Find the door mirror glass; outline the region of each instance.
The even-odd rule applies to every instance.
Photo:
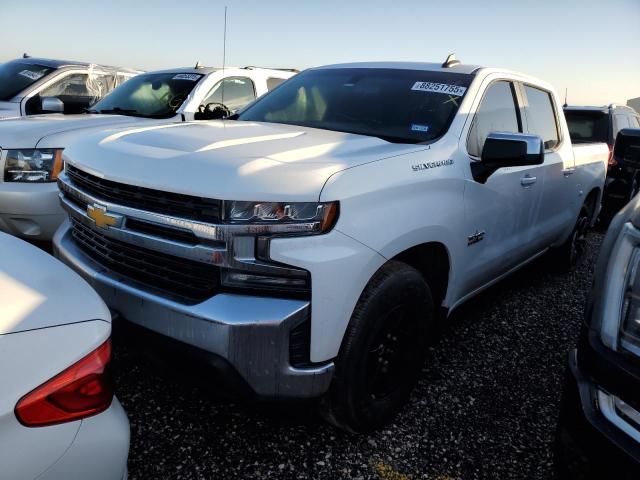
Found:
[[[41,109],[43,113],[64,113],[64,103],[59,98],[55,97],[43,97],[41,101]]]
[[[472,162],[472,172],[475,180],[481,183],[485,183],[488,178],[496,171],[501,168],[510,167],[541,165],[544,161],[544,145],[541,138],[536,135],[517,133],[498,133],[494,132],[489,134],[484,144],[481,156],[481,162]]]
[[[636,129],[624,128],[617,135],[613,154],[613,158],[624,168],[640,169],[640,129]]]

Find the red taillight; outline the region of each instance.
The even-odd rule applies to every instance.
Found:
[[[609,146],[609,150],[608,165],[609,167],[613,167],[617,165],[618,162],[615,160],[613,156],[614,148],[613,146]]]
[[[29,427],[36,427],[57,424],[76,420],[97,414],[109,408],[113,398],[113,388],[110,373],[108,368],[111,356],[111,342],[108,340],[98,348],[73,365],[35,389],[20,399],[15,408],[15,415],[22,424]]]

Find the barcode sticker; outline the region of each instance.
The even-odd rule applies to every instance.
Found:
[[[195,81],[199,79],[201,75],[197,74],[191,74],[184,73],[180,74],[176,74],[173,78],[173,80],[184,80]]]
[[[416,82],[410,90],[417,91],[430,92],[447,94],[457,96],[462,96],[466,91],[466,87],[463,87],[455,85],[437,83],[427,82]]]
[[[19,74],[30,79],[35,81],[43,77],[44,74],[39,72],[35,72],[27,70],[22,70],[24,71],[19,72]]]

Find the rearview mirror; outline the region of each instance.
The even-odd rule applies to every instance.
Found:
[[[616,138],[613,157],[622,167],[626,167],[634,169],[640,169],[640,129],[631,129],[627,128],[620,131]]]
[[[473,175],[475,180],[481,183],[485,183],[489,177],[499,169],[507,167],[541,165],[544,161],[544,145],[541,138],[536,135],[517,133],[498,133],[494,132],[489,134],[485,141],[481,156],[480,162],[472,162],[471,166]]]
[[[64,104],[59,98],[55,97],[44,97],[41,101],[41,109],[43,113],[64,113]]]

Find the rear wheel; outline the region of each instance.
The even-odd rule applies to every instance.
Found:
[[[327,420],[340,428],[355,432],[368,432],[388,422],[406,402],[419,377],[425,358],[430,329],[433,322],[433,303],[430,290],[421,274],[413,268],[400,262],[391,261],[378,271],[364,291],[354,311],[336,362],[335,374],[330,389],[321,402],[322,413]]]
[[[553,252],[556,266],[565,271],[570,270],[577,262],[583,254],[586,248],[586,242],[592,218],[591,211],[586,203],[581,209],[577,221],[571,234],[565,242]]]

